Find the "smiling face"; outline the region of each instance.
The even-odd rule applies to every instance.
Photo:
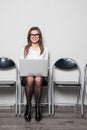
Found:
[[[37,27],[31,27],[29,31],[28,30],[27,41],[27,45],[25,46],[24,55],[25,59],[29,51],[29,49],[33,44],[34,48],[36,46],[38,46],[40,47],[41,53],[39,54],[42,54],[44,50],[44,48],[42,38],[42,34],[39,28]],[[35,45],[35,44],[36,44],[37,45]]]
[[[38,43],[40,37],[39,34],[38,30],[32,30],[30,34],[30,39],[32,43]]]

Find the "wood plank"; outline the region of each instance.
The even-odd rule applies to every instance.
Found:
[[[56,112],[54,117],[49,117],[48,114],[48,109],[43,107],[42,109],[43,113],[43,118],[40,123],[39,121],[38,123],[37,123],[34,118],[35,114],[34,109],[33,107],[32,114],[32,118],[31,122],[26,122],[24,119],[24,114],[23,112],[21,117],[15,117],[15,113],[14,109],[10,108],[11,109],[0,109],[0,130],[87,130],[87,107],[85,107],[84,112],[85,110],[85,114],[84,118],[81,118],[80,113],[80,109],[79,107],[75,108],[77,107],[56,107]]]

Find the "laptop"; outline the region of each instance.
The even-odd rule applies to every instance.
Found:
[[[20,69],[20,76],[30,76],[28,75],[33,76],[42,76],[46,77],[48,74],[48,60],[42,59],[27,59],[29,60],[25,59],[20,59],[19,63]]]

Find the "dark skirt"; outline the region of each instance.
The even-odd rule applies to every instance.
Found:
[[[42,77],[42,86],[47,86],[48,84],[48,78],[46,77]],[[24,88],[26,85],[26,77],[22,77],[21,80],[21,84]]]

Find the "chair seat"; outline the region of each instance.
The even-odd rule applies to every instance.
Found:
[[[73,87],[71,86],[76,87],[82,86],[81,85],[81,84],[77,82],[73,81],[55,81],[54,83],[56,86],[57,84],[59,88],[59,86],[62,87],[67,87],[65,86],[69,87]]]
[[[0,86],[3,85],[3,86],[6,85],[14,86],[16,83],[15,81],[6,81],[2,80],[1,82],[0,80]]]

